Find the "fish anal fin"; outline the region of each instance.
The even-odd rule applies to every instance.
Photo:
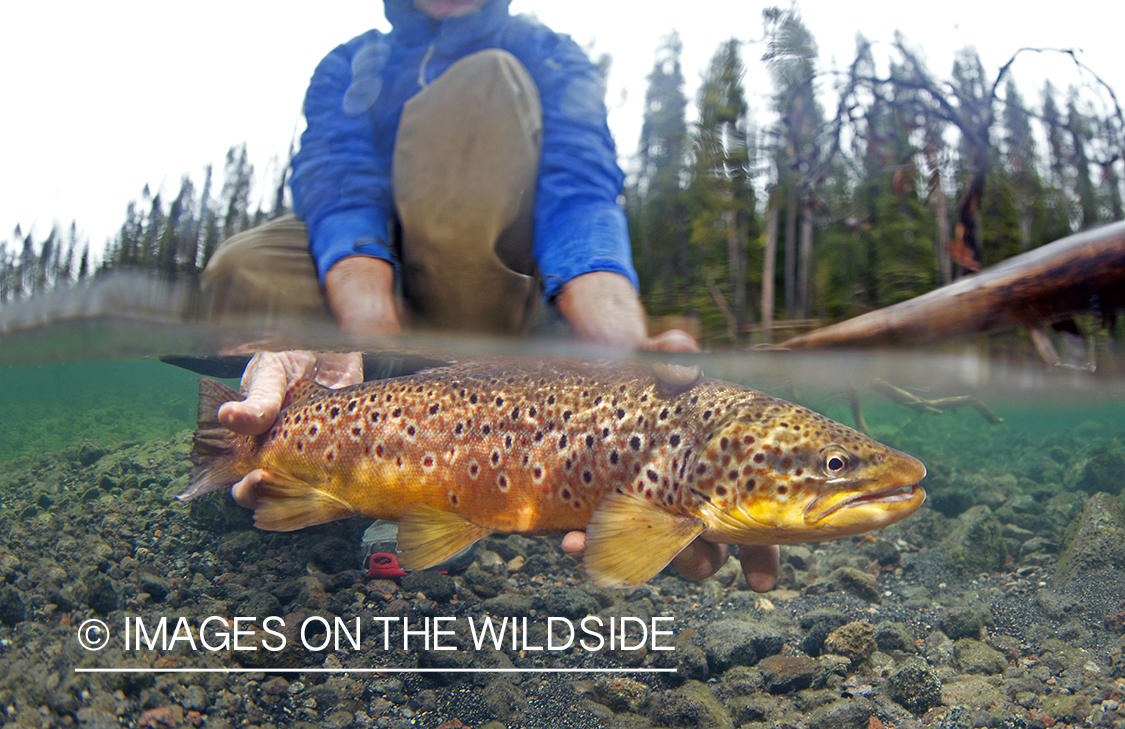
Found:
[[[279,471],[268,470],[263,478],[254,487],[257,504],[254,515],[255,525],[261,529],[273,531],[292,531],[356,515],[357,511],[344,501],[318,488],[313,484]]]
[[[491,534],[492,530],[475,524],[454,513],[440,510],[419,502],[413,502],[406,507],[398,522],[398,561],[403,569],[414,570],[426,569],[438,564]]]
[[[630,492],[614,491],[603,498],[594,512],[586,528],[585,569],[592,581],[599,587],[631,587],[641,584],[654,576],[697,537],[705,531],[704,523],[691,517],[674,515],[656,506],[645,498]]]

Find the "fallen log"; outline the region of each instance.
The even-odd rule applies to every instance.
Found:
[[[1007,260],[924,295],[788,339],[779,348],[804,349],[901,343],[910,344],[930,343],[968,335],[997,332],[1019,326],[1036,327],[1060,321],[1086,310],[1108,315],[1125,303],[1125,221],[1075,234]]]

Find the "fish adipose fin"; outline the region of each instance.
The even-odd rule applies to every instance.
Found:
[[[270,470],[264,478],[255,485],[254,490],[257,502],[254,514],[255,527],[272,531],[292,531],[356,515],[358,512],[345,502],[296,477],[280,472]]]
[[[586,545],[584,563],[587,574],[597,586],[605,588],[632,587],[643,583],[657,574],[694,539],[705,531],[703,523],[691,517],[673,515],[635,493],[614,491],[602,499],[586,527]]]
[[[197,425],[193,438],[191,457],[193,466],[190,476],[189,487],[176,497],[182,501],[188,501],[201,495],[229,487],[242,477],[228,465],[236,436],[218,421],[218,409],[227,402],[244,400],[244,396],[226,385],[215,380],[203,378],[199,380],[200,384]]]
[[[456,514],[436,509],[420,502],[413,502],[406,507],[398,522],[398,562],[403,569],[412,570],[426,569],[438,564],[491,534],[492,530],[475,524]]]

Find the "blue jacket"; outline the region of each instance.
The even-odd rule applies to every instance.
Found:
[[[355,255],[375,256],[399,266],[388,240],[388,225],[395,215],[390,174],[397,129],[404,103],[418,91],[420,69],[429,83],[460,58],[483,49],[500,48],[512,53],[527,69],[539,89],[543,114],[543,141],[536,193],[534,255],[544,282],[544,298],[551,300],[566,282],[579,275],[597,270],[620,273],[638,285],[631,259],[625,215],[616,201],[624,182],[606,120],[602,85],[597,69],[574,42],[525,17],[508,15],[509,0],[487,0],[479,12],[462,17],[433,20],[416,9],[412,0],[385,0],[385,13],[394,28],[388,35],[374,29],[336,48],[317,66],[305,99],[307,127],[292,165],[291,187],[295,211],[308,225],[311,246],[322,284],[326,273],[338,260]]]

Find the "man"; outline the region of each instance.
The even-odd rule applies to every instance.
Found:
[[[532,21],[508,15],[508,0],[385,0],[387,16],[395,29],[388,35],[373,30],[334,50],[316,69],[305,101],[307,127],[291,178],[295,210],[305,224],[291,216],[233,238],[221,247],[204,275],[217,309],[318,316],[327,308],[345,333],[364,336],[400,333],[407,318],[411,327],[515,333],[527,330],[540,295],[587,341],[628,348],[695,351],[695,341],[681,330],[650,337],[636,291],[624,215],[617,202],[623,180],[606,122],[599,73],[573,42]],[[236,432],[255,435],[271,427],[288,382],[314,373],[323,385],[343,386],[363,380],[359,356],[286,352],[261,354],[248,366],[242,381],[247,400],[222,406],[219,419]],[[726,561],[726,546],[696,541],[675,562],[686,578],[704,579]],[[743,568],[753,589],[770,590],[777,576],[777,548],[743,548]],[[239,503],[252,507],[260,472],[251,473],[232,489]],[[562,547],[573,555],[583,550],[583,533],[567,534]]]

